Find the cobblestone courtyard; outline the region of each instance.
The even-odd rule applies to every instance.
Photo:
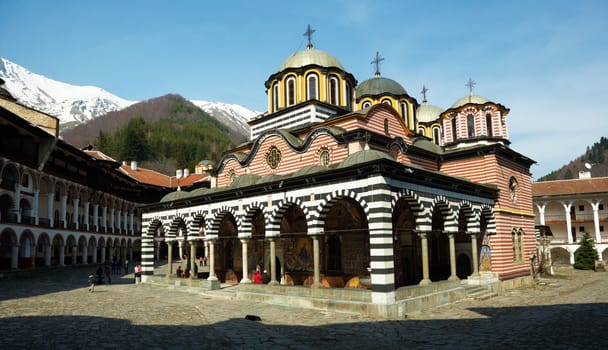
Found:
[[[298,349],[352,348],[361,349],[516,349],[520,348],[545,349],[604,349],[608,343],[608,273],[566,270],[554,278],[541,280],[536,287],[512,291],[484,301],[467,300],[421,313],[409,314],[405,320],[384,320],[351,314],[292,308],[229,299],[216,296],[175,291],[160,287],[133,284],[133,275],[113,276],[114,284],[97,286],[94,293],[88,293],[86,283],[89,269],[79,268],[62,271],[55,271],[43,276],[0,279],[0,349]],[[245,320],[248,313],[262,317],[260,322]]]

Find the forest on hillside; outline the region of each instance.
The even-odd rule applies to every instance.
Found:
[[[224,151],[235,146],[229,137],[226,128],[214,119],[206,115],[196,107],[181,100],[176,100],[167,116],[154,121],[147,121],[141,116],[137,116],[129,120],[127,125],[113,132],[105,132],[100,130],[93,144],[96,149],[119,161],[136,161],[144,167],[168,174],[172,172],[177,168],[188,168],[194,171],[194,166],[202,160],[210,160],[217,163]],[[191,118],[192,113],[199,117]]]
[[[542,181],[561,180],[574,179],[578,178],[578,172],[588,170],[585,166],[586,163],[591,165],[591,173],[592,177],[601,177],[608,176],[608,138],[604,137],[601,137],[599,142],[594,143],[592,146],[588,146],[585,153],[568,164],[563,166],[559,169],[539,178],[537,181]]]

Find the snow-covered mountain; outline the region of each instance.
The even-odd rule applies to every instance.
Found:
[[[261,113],[247,108],[237,104],[231,104],[219,102],[212,102],[201,100],[189,100],[194,104],[211,116],[219,120],[230,129],[234,130],[243,135],[249,135],[250,131],[247,121]]]
[[[19,103],[59,118],[61,125],[68,125],[78,123],[83,123],[89,120],[112,111],[120,110],[136,102],[128,101],[112,94],[100,88],[92,86],[76,86],[53,80],[38,74],[33,73],[25,68],[6,59],[0,57],[0,76],[5,82],[4,86]]]
[[[97,87],[91,86],[76,86],[53,80],[41,75],[33,73],[23,67],[4,58],[0,58],[0,76],[5,82],[4,86],[19,103],[54,116],[58,117],[63,128],[86,122],[109,112],[123,109],[137,102],[123,99]],[[190,100],[197,106],[239,135],[249,135],[249,128],[247,121],[260,113],[239,105],[219,102],[210,102],[202,100]]]

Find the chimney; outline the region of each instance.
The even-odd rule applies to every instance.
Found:
[[[127,165],[127,161],[122,161],[122,166],[126,166]]]
[[[137,165],[137,161],[131,161],[131,168],[133,171],[137,171],[138,169]]]
[[[189,176],[189,170],[188,168],[184,168],[183,171],[183,177],[185,178]]]

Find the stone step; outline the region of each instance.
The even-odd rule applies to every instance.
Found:
[[[498,295],[496,292],[493,292],[479,286],[464,286],[465,289],[467,297],[472,299],[479,300],[486,300],[494,297]]]

